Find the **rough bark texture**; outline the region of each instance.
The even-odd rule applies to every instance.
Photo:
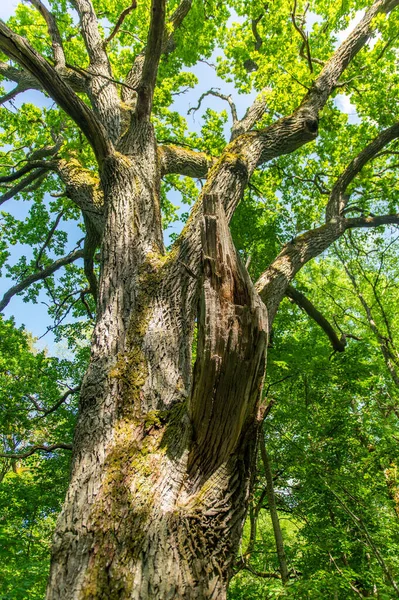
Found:
[[[191,383],[191,344],[194,314],[177,313],[176,306],[182,301],[170,288],[170,270],[174,263],[164,259],[160,230],[150,207],[157,207],[159,189],[146,188],[146,182],[159,180],[150,125],[143,125],[141,159],[132,164],[125,158],[103,170],[104,203],[110,203],[106,217],[102,252],[105,265],[99,287],[99,316],[94,336],[91,364],[82,389],[80,415],[75,437],[73,473],[66,502],[57,526],[48,598],[78,599],[91,598],[224,598],[245,516],[258,430],[258,402],[263,381],[267,332],[267,313],[234,249],[223,208],[216,196],[204,196],[202,235],[202,277],[196,287],[200,295],[198,357]],[[138,205],[141,219],[136,223]],[[154,226],[149,236],[149,222]]]

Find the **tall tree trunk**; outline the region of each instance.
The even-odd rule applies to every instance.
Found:
[[[102,271],[99,285],[98,318],[93,338],[91,362],[82,387],[80,412],[75,437],[71,481],[63,511],[59,518],[54,540],[47,600],[126,599],[224,599],[247,509],[260,418],[258,403],[263,380],[267,337],[267,313],[234,248],[223,209],[216,196],[204,197],[202,234],[203,276],[197,283],[177,290],[172,255],[165,259],[159,217],[159,172],[151,126],[143,123],[135,133],[134,161],[127,155],[117,155],[106,161],[101,176],[107,213],[102,248]],[[197,361],[192,371],[191,351],[196,313],[187,314],[186,294],[197,294],[199,300]]]

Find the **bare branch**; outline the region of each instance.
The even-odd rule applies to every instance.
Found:
[[[54,234],[64,214],[64,210],[62,210],[57,216],[51,228],[50,229],[42,246],[40,249],[36,259],[36,267],[37,269],[41,269],[40,262],[41,259],[45,250],[48,246],[49,245]]]
[[[123,10],[118,19],[116,23],[114,28],[108,37],[104,41],[104,47],[116,36],[125,19],[132,10],[136,9],[137,5],[137,4],[136,0],[133,0],[133,1],[130,6]]]
[[[29,450],[23,453],[0,453],[0,457],[4,458],[17,459],[24,459],[39,451],[43,451],[47,453],[51,453],[58,449],[72,450],[72,444],[60,443],[48,446],[42,445],[35,445]]]
[[[291,15],[292,22],[296,30],[301,36],[303,41],[303,45],[306,49],[306,56],[310,72],[313,73],[313,68],[311,55],[308,36],[303,29],[301,25],[297,22],[296,13],[297,2],[294,0],[294,4],[293,11]],[[306,13],[308,5],[305,10]]]
[[[196,111],[200,108],[202,101],[204,98],[210,95],[217,97],[228,102],[230,107],[233,121],[233,128],[237,121],[237,112],[236,107],[232,99],[231,95],[225,95],[216,90],[220,88],[212,88],[204,93],[199,97],[198,103],[196,107],[191,107],[187,112],[189,114]]]
[[[291,299],[309,315],[323,330],[328,337],[334,350],[338,352],[344,352],[346,345],[346,338],[344,334],[339,338],[333,327],[317,308],[307,299],[305,295],[292,286],[288,286],[286,292],[286,296]]]
[[[63,47],[62,39],[54,16],[40,0],[28,0],[40,13],[45,20],[52,43],[53,52],[55,67],[62,69],[65,67],[65,57]]]
[[[10,301],[13,296],[28,288],[31,284],[48,277],[60,268],[69,264],[79,259],[84,257],[84,251],[80,249],[72,252],[66,256],[55,261],[41,271],[31,274],[22,281],[9,289],[4,295],[0,303],[0,312],[3,311]]]

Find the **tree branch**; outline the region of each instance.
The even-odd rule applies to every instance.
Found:
[[[114,27],[114,28],[110,34],[104,41],[104,47],[116,36],[125,19],[128,15],[133,10],[137,8],[137,4],[136,0],[133,0],[133,1],[130,6],[123,10],[118,19]]]
[[[319,75],[313,83],[309,92],[305,97],[300,108],[309,110],[316,116],[323,107],[337,83],[340,77],[351,61],[367,42],[372,35],[375,29],[374,20],[377,15],[390,13],[399,3],[399,0],[377,0],[367,11],[361,20],[358,24],[326,63]]]
[[[6,192],[0,196],[0,206],[8,200],[12,198],[19,193],[25,190],[31,184],[42,178],[42,177],[48,173],[49,168],[45,168],[41,167],[43,168],[34,169],[26,178],[22,179],[19,183],[12,187]]]
[[[140,82],[137,91],[137,99],[136,114],[139,119],[149,119],[151,113],[153,97],[158,69],[159,61],[161,56],[163,45],[163,38],[165,22],[165,0],[152,0],[151,7],[151,17],[147,45],[145,51],[144,60]]]
[[[50,408],[44,411],[42,415],[40,415],[40,418],[44,418],[50,414],[54,412],[66,401],[69,396],[75,394],[79,392],[81,388],[81,385],[71,388],[65,392],[55,404]]]
[[[265,444],[264,435],[264,427],[261,428],[260,447],[260,452],[265,472],[266,482],[266,491],[268,500],[269,510],[272,522],[276,547],[277,555],[279,563],[279,568],[283,585],[285,585],[289,579],[289,573],[286,558],[282,533],[276,505],[271,467]]]
[[[367,320],[371,329],[377,340],[385,363],[395,385],[399,387],[398,361],[392,352],[389,346],[389,339],[384,336],[379,329],[373,317],[372,311],[359,287],[355,277],[349,268],[349,267],[341,255],[337,251],[337,255],[342,264],[347,275],[352,284],[358,298],[366,314]]]
[[[247,132],[259,121],[266,111],[267,107],[267,96],[270,88],[264,88],[258,95],[251,106],[247,110],[243,118],[235,123],[232,129],[230,141],[232,141],[240,135]]]
[[[9,289],[4,295],[0,303],[0,312],[3,311],[10,301],[13,296],[21,292],[37,281],[47,278],[60,268],[69,264],[79,259],[84,257],[84,251],[80,249],[72,252],[66,256],[55,261],[41,271],[31,274],[22,281]]]
[[[41,270],[40,262],[44,252],[50,243],[53,236],[64,214],[64,210],[62,210],[57,216],[54,222],[47,235],[45,240],[38,253],[36,260],[36,268]]]
[[[164,55],[170,53],[174,48],[174,42],[173,37],[176,30],[180,27],[191,8],[192,4],[192,0],[182,0],[168,21],[168,25],[164,29],[162,39],[162,49],[161,51]],[[132,101],[134,94],[131,90],[137,90],[143,75],[143,68],[146,51],[146,46],[142,52],[138,54],[126,78],[126,82],[131,89],[127,88],[122,88],[122,99],[128,103]]]
[[[19,94],[24,92],[28,90],[30,88],[22,84],[17,84],[17,86],[1,97],[0,98],[0,106],[13,99]]]
[[[306,49],[306,56],[310,72],[313,73],[313,68],[311,55],[308,36],[303,29],[298,23],[296,17],[296,10],[297,4],[296,0],[294,0],[294,4],[293,11],[291,15],[292,22],[296,30],[300,35],[303,41],[303,44]],[[308,4],[305,10],[305,14],[308,7]],[[305,18],[304,21],[305,24]]]
[[[333,327],[317,308],[307,299],[305,295],[292,286],[288,286],[286,292],[286,296],[290,298],[312,318],[323,330],[328,337],[334,350],[338,352],[344,352],[346,345],[346,339],[344,334],[339,338]]]
[[[31,89],[43,91],[43,87],[34,75],[25,70],[18,69],[4,62],[0,62],[0,75],[11,81],[17,82],[21,88],[21,91],[25,91]],[[76,73],[68,70],[63,70],[59,74],[71,87],[76,92],[81,93],[86,92],[86,86],[84,78]]]
[[[282,298],[286,292],[289,284],[298,272],[308,261],[322,253],[348,229],[358,227],[375,227],[386,224],[399,224],[399,214],[394,215],[386,215],[375,217],[363,217],[347,219],[341,217],[333,219],[324,225],[300,235],[284,246],[281,252],[261,276],[256,283],[257,290],[268,309],[270,322],[272,322]]]
[[[58,449],[72,450],[72,444],[60,443],[48,446],[40,445],[35,445],[29,450],[23,453],[0,453],[0,457],[4,458],[17,459],[25,459],[33,454],[38,451],[43,451],[47,453],[51,453]]]
[[[202,152],[198,152],[175,145],[164,145],[158,146],[158,152],[161,168],[162,175],[174,173],[190,177],[201,178],[206,177],[209,170],[215,162],[214,158],[209,156]]]
[[[63,47],[62,39],[54,16],[40,0],[28,0],[40,13],[45,20],[52,43],[55,68],[65,69],[65,57]]]
[[[219,92],[214,88],[212,88],[201,95],[199,99],[196,107],[192,107],[186,112],[189,114],[195,112],[199,109],[204,98],[210,95],[217,97],[228,102],[230,107],[232,116],[233,124],[233,129],[238,120],[236,107],[232,99],[231,95],[225,95]]]

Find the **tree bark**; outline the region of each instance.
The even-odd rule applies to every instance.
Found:
[[[71,480],[64,508],[58,520],[53,549],[47,600],[126,599],[224,599],[247,510],[260,421],[259,400],[263,381],[267,340],[267,312],[233,246],[224,210],[217,196],[204,196],[202,212],[202,273],[196,284],[176,289],[176,280],[170,274],[176,267],[174,254],[165,257],[159,213],[160,168],[152,126],[147,122],[137,122],[130,154],[105,158],[101,176],[104,199],[104,227],[102,245],[102,269],[98,289],[97,323],[93,335],[91,361],[82,386],[80,412],[75,434]],[[186,306],[199,304],[197,361],[192,371],[191,352],[196,311],[186,311]],[[187,293],[196,296],[187,303]]]

